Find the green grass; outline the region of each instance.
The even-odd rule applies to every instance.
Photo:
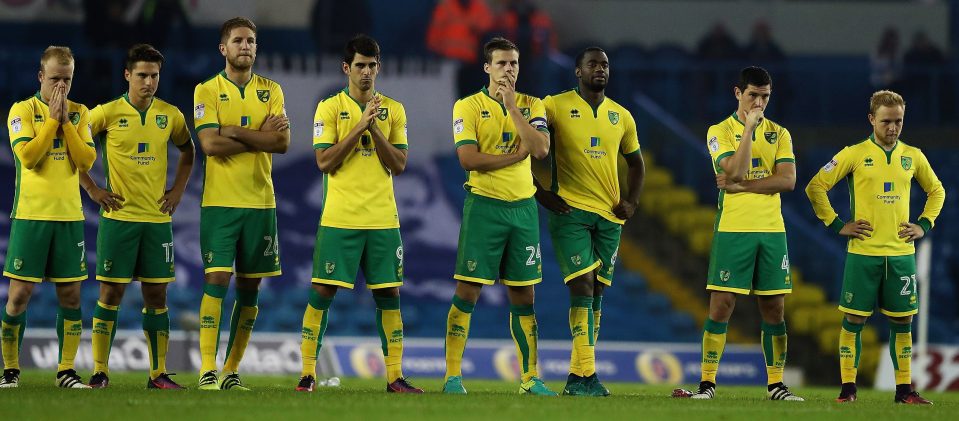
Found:
[[[912,419],[916,420],[955,419],[959,404],[959,394],[923,393],[936,404],[931,407],[893,405],[891,392],[860,391],[857,403],[841,405],[833,402],[837,388],[798,388],[794,391],[807,398],[806,402],[766,402],[763,387],[719,387],[716,400],[708,401],[669,398],[670,386],[608,383],[614,395],[607,398],[558,397],[548,398],[518,395],[518,384],[494,381],[466,380],[468,396],[447,396],[439,393],[442,381],[431,379],[413,379],[415,384],[428,390],[424,396],[394,395],[385,393],[385,380],[344,379],[340,388],[319,388],[312,394],[294,392],[296,377],[244,376],[245,382],[254,388],[254,392],[201,391],[194,389],[182,391],[145,390],[145,373],[115,373],[107,390],[62,390],[53,386],[53,376],[51,372],[29,371],[23,374],[20,389],[0,389],[0,420],[47,419],[167,419],[179,417],[190,419],[245,419],[273,421],[295,417],[318,417],[337,421],[345,419],[393,419],[398,420],[453,419],[519,419],[530,420],[578,419],[601,420],[624,419],[777,420],[799,419],[819,421],[842,420]],[[195,387],[195,376],[191,374],[173,377],[191,388]],[[562,382],[548,382],[555,391],[562,390]]]

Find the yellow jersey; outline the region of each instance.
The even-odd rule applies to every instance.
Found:
[[[60,127],[43,161],[32,169],[24,168],[14,151],[16,171],[15,194],[12,207],[11,218],[16,219],[56,221],[84,221],[79,190],[79,172],[67,155],[66,140]],[[18,143],[31,141],[49,116],[48,105],[38,93],[12,105],[8,118],[8,130],[12,150]],[[90,146],[94,146],[90,129],[89,110],[85,105],[68,100],[68,123],[75,127],[81,139]]]
[[[91,112],[91,130],[95,135],[104,134],[99,143],[106,180],[106,189],[124,197],[123,208],[116,211],[101,211],[101,215],[107,218],[131,222],[148,222],[159,223],[172,221],[170,215],[160,212],[157,201],[165,194],[167,174],[167,145],[171,140],[177,147],[192,141],[183,115],[176,107],[156,97],[145,112],[141,112],[130,103],[127,93],[120,97],[94,108]]]
[[[197,133],[206,128],[218,128],[222,126],[237,126],[253,130],[259,129],[267,115],[285,115],[284,96],[279,84],[255,73],[244,86],[237,85],[228,79],[225,72],[221,72],[196,86],[194,96],[194,125]],[[204,180],[201,206],[209,206],[268,209],[276,207],[272,177],[272,153],[258,151],[241,153],[225,157],[206,156],[204,167]]]
[[[927,194],[926,204],[916,223],[928,232],[933,226],[945,202],[945,189],[931,167],[925,155],[917,148],[898,140],[892,151],[887,151],[876,143],[872,134],[868,139],[843,149],[824,166],[810,182],[806,190],[817,217],[837,233],[844,224],[829,202],[827,193],[836,183],[845,178],[848,183],[850,192],[850,214],[853,220],[867,220],[874,230],[871,236],[861,240],[850,237],[847,252],[869,256],[897,256],[915,254],[914,244],[898,237],[899,225],[910,221],[910,197],[912,180],[915,179]]]
[[[717,232],[786,232],[781,210],[780,194],[762,194],[746,192],[732,193],[721,190],[719,195],[717,220],[715,228]],[[745,180],[756,180],[771,176],[774,172],[777,164],[786,162],[795,163],[791,136],[788,130],[765,117],[755,130],[753,136],[750,167],[745,176]],[[712,159],[714,172],[718,174],[722,170],[719,164],[721,160],[734,154],[738,148],[745,128],[734,113],[723,121],[710,127],[707,134],[707,147]]]
[[[324,173],[323,201],[320,225],[329,227],[352,229],[375,229],[398,228],[399,222],[391,173],[380,161],[372,136],[368,130],[362,133],[360,141],[346,157],[339,168],[331,173]],[[318,103],[313,122],[313,150],[331,147],[347,136],[360,121],[366,105],[359,103],[350,96],[347,88]],[[378,94],[383,99],[373,121],[394,148],[408,149],[406,112],[402,104],[382,94]]]
[[[572,207],[595,213],[612,222],[622,224],[626,221],[618,218],[611,212],[621,199],[618,170],[619,155],[628,155],[640,153],[640,149],[635,122],[629,111],[608,97],[595,109],[580,96],[578,88],[555,95],[546,97],[543,101],[550,130],[553,147],[551,165],[553,173],[551,189],[561,197]]]
[[[453,110],[453,129],[454,141],[457,148],[466,144],[475,144],[481,153],[496,155],[505,155],[515,151],[521,139],[504,105],[491,97],[486,87],[482,87],[481,91],[456,101]],[[531,170],[530,156],[507,167],[491,171],[467,171],[467,180],[464,186],[470,192],[484,196],[510,202],[530,198],[535,192]],[[516,92],[516,102],[527,121],[539,131],[548,132],[544,106],[540,99]]]

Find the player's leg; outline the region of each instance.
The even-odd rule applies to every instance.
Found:
[[[606,288],[611,286],[614,278],[616,261],[618,256],[622,230],[622,225],[607,220],[595,214],[595,229],[592,233],[592,240],[595,254],[602,264],[595,271],[595,280],[593,284],[593,304],[592,308],[594,349],[598,342],[602,309],[602,299]],[[587,382],[590,394],[594,396],[609,396],[610,392],[599,380],[595,373]]]
[[[467,194],[464,204],[463,215],[460,229],[454,277],[457,283],[447,321],[445,338],[446,380],[443,389],[444,393],[465,394],[466,391],[462,383],[461,363],[469,332],[471,315],[478,299],[483,285],[493,285],[499,276],[500,264],[507,239],[508,227],[503,220],[498,201],[473,194]]]
[[[4,369],[3,376],[0,380],[0,388],[9,388],[18,387],[20,373],[19,356],[27,320],[27,309],[34,287],[42,281],[45,274],[54,229],[51,224],[35,221],[12,219],[3,276],[9,278],[9,285],[3,317],[0,323],[0,351],[3,355]]]
[[[356,278],[365,241],[365,233],[361,230],[355,230],[318,226],[313,258],[312,286],[304,314],[301,332],[301,347],[302,369],[297,391],[312,391],[316,382],[316,364],[328,322],[331,304],[339,287],[352,289]]]
[[[885,274],[880,290],[879,303],[879,310],[889,318],[890,335],[889,344],[889,354],[893,364],[896,386],[895,402],[910,404],[932,404],[912,389],[911,369],[912,353],[912,326],[913,316],[918,313],[918,288],[916,276],[916,264],[914,255],[886,257]]]
[[[837,402],[848,402],[855,401],[857,392],[856,381],[860,359],[862,351],[861,334],[867,319],[873,312],[881,281],[884,274],[885,258],[873,256],[866,256],[848,253],[845,260],[841,294],[839,308],[844,314],[839,339],[839,352],[841,383],[841,389]]]
[[[48,278],[55,283],[59,307],[57,322],[60,356],[58,363],[56,385],[65,388],[89,388],[74,370],[74,362],[79,346],[82,333],[82,316],[80,298],[80,282],[88,277],[86,269],[86,260],[83,236],[83,221],[55,222],[51,254],[51,258],[47,263]]]
[[[521,393],[544,396],[556,396],[539,377],[538,368],[538,332],[534,306],[534,285],[542,281],[542,267],[537,204],[532,198],[503,210],[504,220],[512,226],[504,251],[501,282],[508,287],[508,297],[510,301],[510,330],[517,349],[517,357],[521,373]]]
[[[365,230],[367,239],[362,257],[362,269],[376,304],[376,321],[385,361],[387,380],[387,392],[396,393],[423,393],[423,390],[412,385],[403,377],[402,368],[404,337],[402,317],[400,309],[400,297],[399,288],[403,283],[403,248],[399,228],[387,229]]]
[[[572,339],[569,373],[563,395],[587,395],[584,378],[595,373],[594,343],[593,290],[595,278],[594,271],[602,264],[593,254],[593,242],[589,232],[593,228],[592,221],[587,220],[588,213],[574,208],[569,214],[556,214],[548,211],[548,227],[556,257],[564,281],[570,292],[569,322]]]
[[[91,336],[94,365],[93,374],[89,382],[90,387],[101,388],[109,386],[109,369],[108,364],[113,341],[118,323],[119,307],[126,288],[134,275],[141,238],[142,224],[138,223],[113,220],[100,216],[97,237],[97,255],[96,278],[100,283],[100,291],[98,301],[94,310]]]
[[[140,282],[144,301],[142,312],[142,329],[148,345],[148,351],[151,367],[147,388],[168,389],[183,389],[170,378],[166,366],[166,357],[169,345],[170,318],[167,303],[167,287],[175,278],[174,254],[172,228],[172,223],[143,223],[143,231],[137,265],[137,277]]]
[[[204,288],[199,311],[200,323],[199,335],[201,362],[199,385],[200,390],[218,390],[217,365],[216,358],[220,337],[220,327],[223,303],[233,272],[233,268],[243,215],[243,209],[212,207],[201,207],[201,226],[200,239],[204,271]]]
[[[787,327],[784,318],[784,295],[792,292],[792,288],[786,234],[782,233],[758,233],[754,235],[760,239],[756,269],[756,280],[753,292],[757,297],[761,318],[761,340],[767,374],[767,398],[771,400],[800,401],[805,400],[791,392],[783,383],[783,373],[787,358]]]

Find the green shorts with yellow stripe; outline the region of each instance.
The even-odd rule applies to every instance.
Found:
[[[567,214],[548,213],[548,226],[557,259],[565,282],[592,271],[596,271],[596,280],[607,285],[611,285],[621,237],[622,225],[612,222],[593,212],[574,208]]]
[[[371,289],[398,287],[403,284],[403,251],[399,228],[377,229],[351,229],[328,227],[320,225],[317,232],[313,261],[312,283],[324,284],[353,289],[358,272],[362,268],[367,287]]]
[[[847,253],[839,309],[845,313],[862,316],[868,316],[872,314],[877,302],[880,312],[890,317],[902,317],[917,314],[919,305],[917,292],[916,263],[914,254],[899,256],[870,256]]]
[[[275,208],[265,209],[219,207],[206,206],[201,208],[201,222],[200,243],[205,273],[218,272],[233,272],[235,267],[236,277],[259,278],[281,275],[280,255]]]
[[[88,278],[86,262],[83,221],[55,221],[12,219],[5,264],[3,275],[8,278],[32,282],[42,282],[44,278],[53,282],[70,282],[81,281]]]
[[[712,244],[706,290],[729,292],[746,295],[775,295],[791,293],[792,287],[786,237],[785,232],[715,232]]]
[[[460,231],[454,279],[482,284],[491,285],[498,281],[509,286],[527,286],[542,282],[542,271],[537,204],[533,198],[509,202],[469,193],[464,202],[463,218]]]
[[[153,283],[166,283],[174,281],[174,256],[172,226],[170,222],[161,223],[121,221],[101,216],[97,236],[97,262],[96,279],[100,281],[119,283],[129,283],[134,278],[142,282]]]

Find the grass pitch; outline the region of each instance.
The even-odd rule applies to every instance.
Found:
[[[146,373],[116,373],[111,376],[111,386],[105,390],[63,390],[53,386],[53,372],[28,371],[23,374],[20,389],[0,389],[0,420],[84,420],[141,419],[268,420],[321,418],[326,420],[379,419],[410,420],[519,419],[528,421],[565,419],[596,420],[626,419],[715,420],[877,420],[890,419],[937,420],[956,419],[959,412],[959,393],[923,393],[936,404],[930,407],[896,405],[892,401],[892,393],[862,390],[856,403],[839,405],[833,402],[839,388],[798,388],[794,391],[806,398],[807,402],[773,402],[764,400],[765,392],[762,387],[718,387],[716,400],[708,401],[669,398],[672,386],[607,383],[614,395],[607,398],[558,397],[553,399],[518,395],[518,384],[495,381],[466,380],[468,396],[449,396],[439,393],[443,382],[435,379],[412,379],[414,384],[427,390],[427,394],[419,396],[386,394],[383,380],[343,379],[340,388],[318,387],[314,393],[294,393],[297,377],[243,376],[254,392],[196,391],[194,373],[173,377],[190,389],[182,391],[145,390]],[[562,382],[547,382],[553,390],[562,391]]]

